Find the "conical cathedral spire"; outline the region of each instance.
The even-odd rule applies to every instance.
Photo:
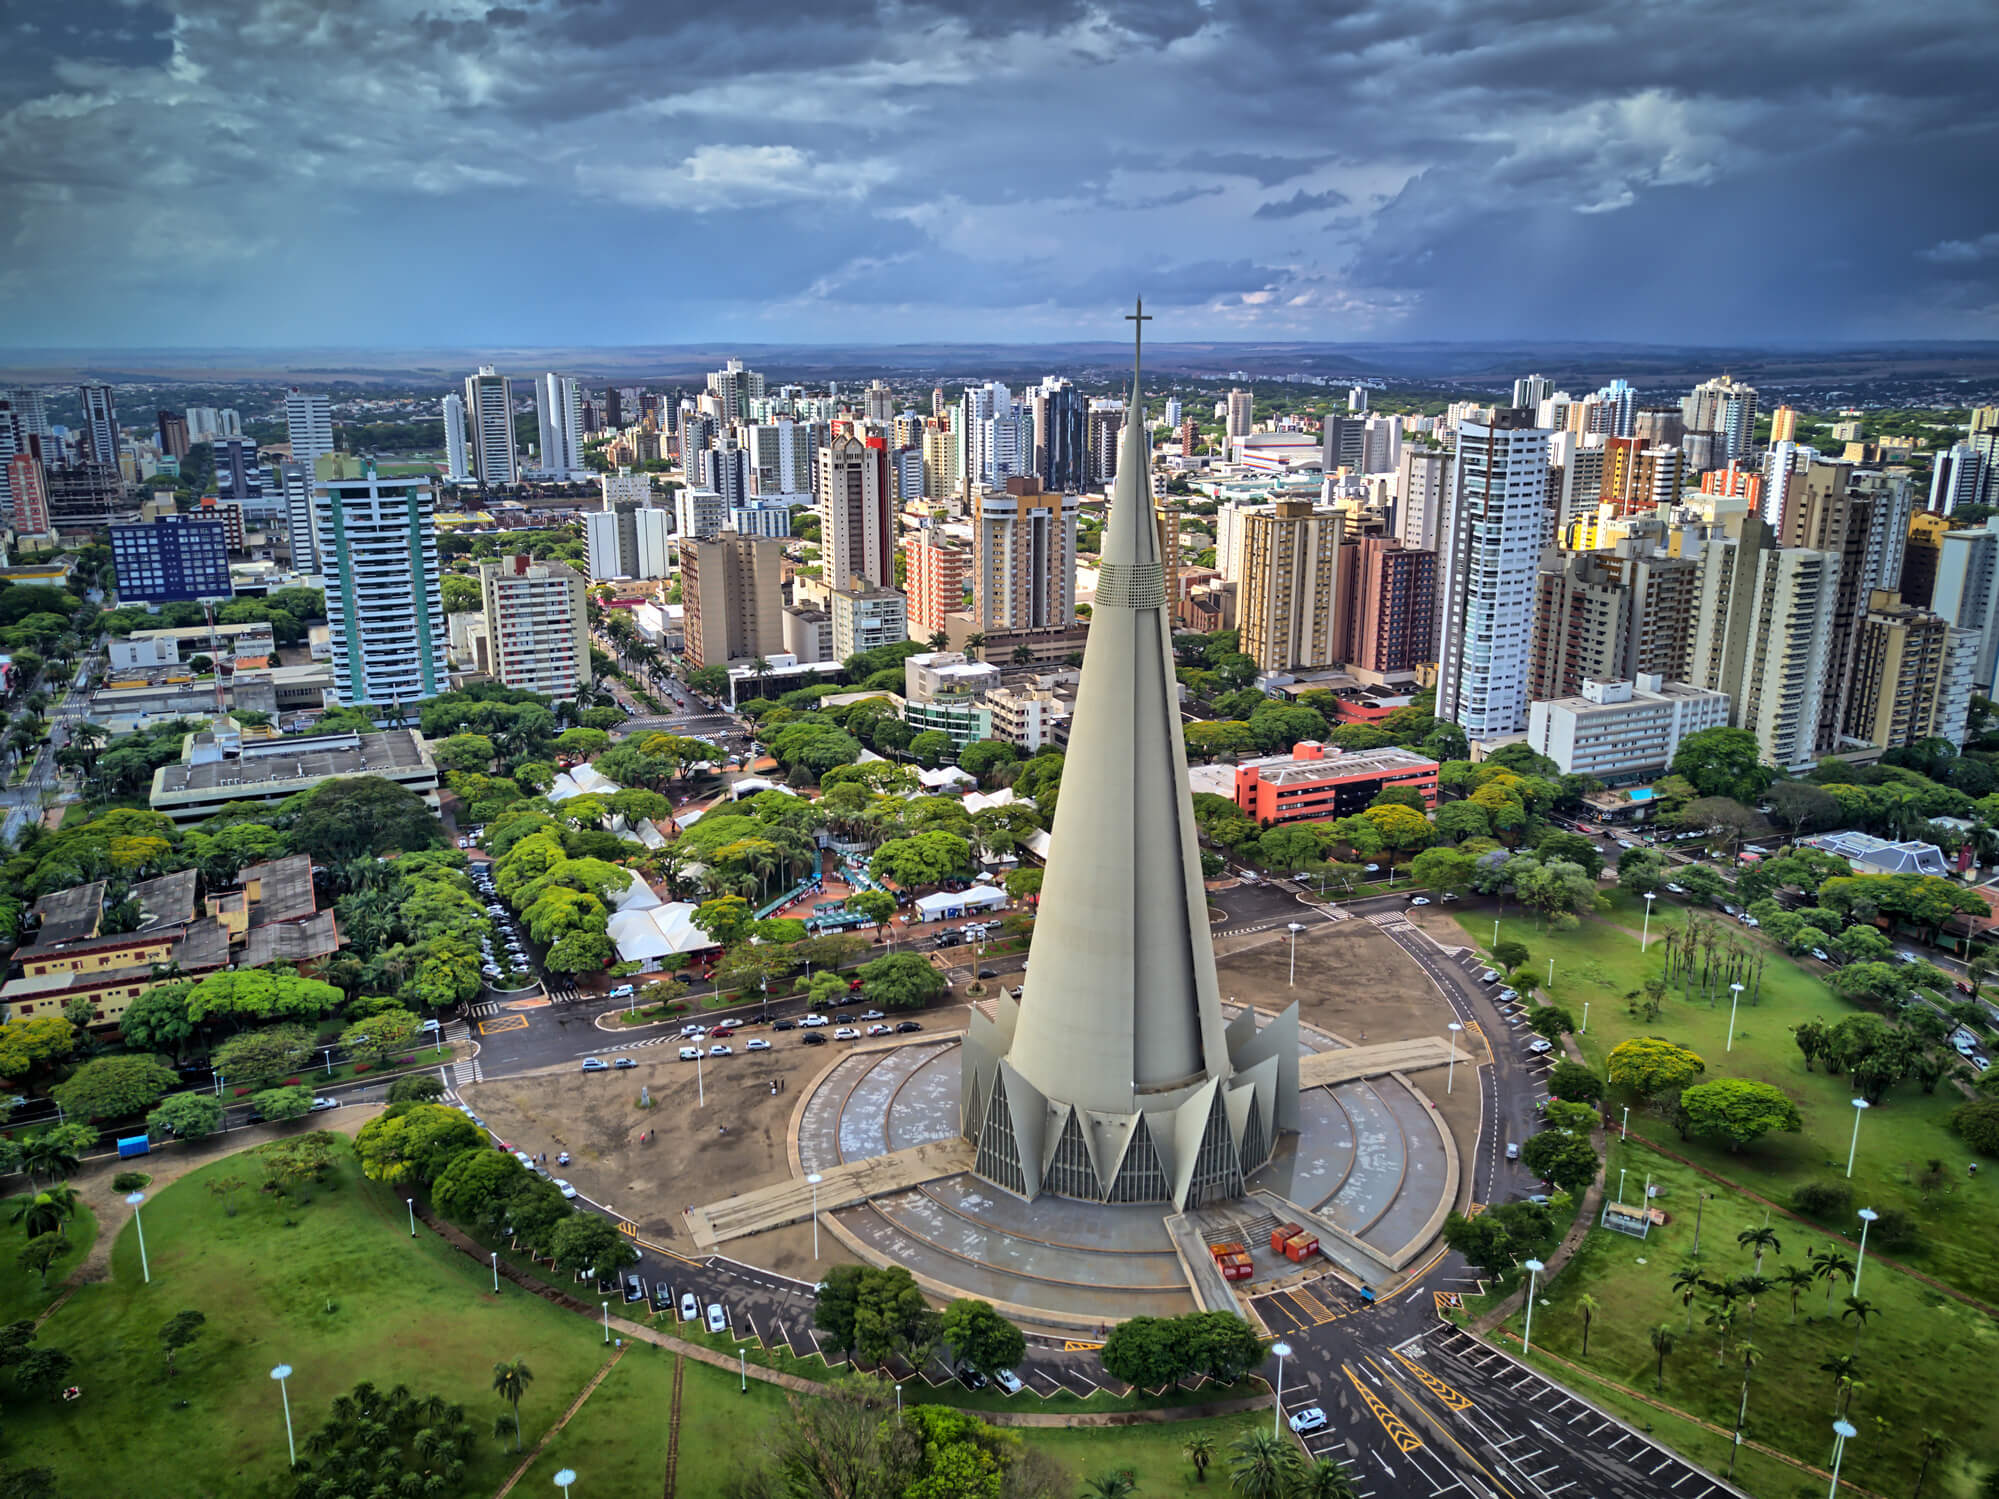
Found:
[[[965,1050],[966,1119],[979,1121],[979,1168],[990,1180],[1031,1197],[1046,1187],[1066,1195],[1127,1202],[1176,1201],[1240,1188],[1241,1177],[1262,1164],[1280,1128],[1295,1128],[1295,1014],[1288,1020],[1290,1041],[1222,1020],[1184,749],[1135,340],[1133,383],[1104,537],[1099,578],[1026,983],[1020,1001],[1003,1000],[994,1023],[976,1017]],[[1231,1121],[1254,1113],[1258,1156],[1244,1160]],[[1280,1073],[1290,1078],[1290,1098],[1280,1102]],[[1283,1068],[1272,1045],[1293,1060]]]

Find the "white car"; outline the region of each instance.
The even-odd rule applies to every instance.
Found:
[[[1008,1396],[1020,1394],[1025,1388],[1024,1382],[1011,1370],[998,1370],[991,1378]]]
[[[681,1046],[678,1051],[679,1060],[698,1060],[703,1055],[701,1048],[697,1046]]]
[[[1667,882],[1664,887],[1669,892],[1675,894],[1686,894],[1684,887],[1674,882]]]
[[[1321,1407],[1312,1405],[1291,1413],[1287,1419],[1291,1430],[1295,1433],[1302,1434],[1320,1430],[1327,1426],[1328,1418]]]
[[[728,1332],[727,1316],[721,1303],[709,1303],[706,1313],[706,1324],[709,1332],[719,1334]]]
[[[893,1027],[883,1023],[878,1023],[867,1026],[866,1035],[870,1037],[883,1036],[893,1034]]]
[[[857,1018],[863,1021],[875,1021],[885,1019],[885,1014],[877,1009],[870,1009]]]
[[[696,1039],[707,1035],[707,1028],[697,1023],[693,1023],[682,1026],[680,1034],[683,1038]]]
[[[772,1042],[762,1038],[751,1038],[746,1043],[745,1050],[749,1052],[772,1051]]]
[[[799,1024],[805,1028],[817,1028],[826,1026],[830,1023],[825,1015],[814,1013],[810,1013],[800,1018]]]
[[[710,1046],[707,1053],[710,1058],[733,1055],[732,1047],[724,1043],[717,1043]]]
[[[680,1320],[685,1321],[697,1320],[700,1314],[698,1300],[693,1292],[687,1291],[682,1294],[679,1304],[679,1312]]]
[[[719,1032],[728,1032],[741,1028],[744,1023],[741,1019],[731,1017],[716,1022],[715,1030]]]
[[[1528,1051],[1537,1054],[1546,1054],[1552,1050],[1552,1043],[1545,1038],[1537,1037],[1528,1043]]]
[[[578,1195],[576,1189],[566,1179],[552,1179],[552,1183],[565,1199],[573,1199]]]
[[[835,1034],[835,1039],[844,1040],[855,1040],[861,1038],[861,1033],[858,1029],[851,1027],[840,1027]]]
[[[1410,906],[1426,906],[1432,903],[1428,897],[1420,896],[1411,897]]]

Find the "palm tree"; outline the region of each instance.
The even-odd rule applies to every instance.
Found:
[[[1768,1250],[1781,1252],[1781,1243],[1775,1231],[1766,1225],[1740,1231],[1737,1236],[1737,1244],[1753,1249],[1755,1256],[1755,1273],[1760,1276],[1764,1253]]]
[[[531,1371],[520,1358],[495,1364],[493,1372],[492,1387],[495,1393],[512,1404],[516,1451],[520,1450],[519,1405],[534,1377]]]
[[[1735,1312],[1732,1304],[1725,1302],[1704,1318],[1704,1325],[1715,1329],[1718,1338],[1716,1367],[1721,1367],[1724,1361]]]
[[[1853,1261],[1841,1251],[1833,1249],[1811,1251],[1814,1276],[1827,1282],[1826,1311],[1830,1316],[1834,1283],[1837,1277],[1845,1276],[1850,1283],[1854,1268]]]
[[[1743,1378],[1727,1477],[1732,1480],[1733,1465],[1740,1448],[1742,1429],[1745,1421],[1750,1372],[1762,1356],[1762,1352],[1746,1340],[1737,1350],[1742,1359],[1743,1369]]]
[[[1798,1305],[1801,1292],[1811,1286],[1813,1279],[1812,1272],[1796,1265],[1786,1264],[1779,1269],[1774,1278],[1774,1283],[1786,1289],[1789,1295],[1791,1304],[1791,1321],[1794,1326],[1798,1316]]]
[[[1345,1466],[1332,1458],[1321,1458],[1307,1465],[1298,1475],[1289,1493],[1289,1499],[1357,1499],[1358,1492]]]
[[[22,1142],[22,1168],[33,1181],[45,1176],[52,1179],[73,1172],[80,1163],[80,1156],[65,1144],[45,1134]]]
[[[1922,1460],[1911,1499],[1920,1499],[1928,1468],[1935,1459],[1943,1455],[1951,1445],[1951,1438],[1944,1432],[1934,1429],[1925,1429],[1921,1435]]]
[[[1012,653],[1012,659],[1015,664],[1024,666],[1032,663],[1034,659],[1034,653],[1031,647],[1023,643],[1015,647]]]
[[[1136,1491],[1136,1475],[1134,1470],[1127,1468],[1105,1472],[1086,1481],[1083,1492],[1083,1499],[1129,1499]]]
[[[1686,1312],[1686,1330],[1690,1335],[1692,1327],[1691,1303],[1702,1282],[1698,1266],[1683,1266],[1675,1272],[1672,1281],[1674,1290],[1681,1294]]]
[[[1845,1299],[1845,1308],[1842,1313],[1842,1320],[1852,1318],[1855,1322],[1855,1333],[1853,1346],[1856,1351],[1861,1332],[1868,1318],[1879,1315],[1879,1308],[1868,1299],[1849,1294]]]
[[[1742,1293],[1748,1312],[1748,1324],[1753,1327],[1758,1297],[1768,1292],[1773,1283],[1759,1274],[1739,1278],[1736,1283]]]
[[[10,1220],[15,1223],[25,1223],[26,1237],[33,1238],[50,1232],[65,1237],[67,1224],[75,1212],[79,1194],[66,1184],[48,1187],[27,1198],[18,1199]]]
[[[1207,1469],[1215,1456],[1216,1442],[1212,1435],[1197,1432],[1183,1443],[1182,1454],[1194,1466],[1198,1481],[1205,1482]]]
[[[1583,1331],[1581,1356],[1587,1359],[1589,1336],[1594,1314],[1601,1308],[1597,1299],[1587,1293],[1583,1293],[1577,1299],[1577,1308],[1583,1323]]]
[[[1649,1334],[1649,1340],[1657,1356],[1655,1375],[1655,1388],[1663,1391],[1663,1368],[1666,1358],[1673,1350],[1679,1335],[1669,1324],[1661,1323],[1654,1327]]]
[[[1231,1443],[1230,1483],[1232,1492],[1244,1499],[1286,1499],[1292,1479],[1301,1465],[1298,1447],[1261,1427],[1244,1434]]]
[[[1817,1366],[1820,1372],[1828,1373],[1835,1387],[1836,1398],[1835,1417],[1840,1414],[1841,1407],[1837,1397],[1841,1390],[1857,1381],[1858,1360],[1854,1355],[1831,1355]]]

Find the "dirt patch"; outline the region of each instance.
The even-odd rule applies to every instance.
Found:
[[[569,1067],[480,1082],[461,1089],[461,1094],[508,1147],[548,1156],[550,1171],[571,1181],[581,1193],[636,1223],[641,1236],[683,1253],[694,1253],[684,1209],[791,1178],[787,1140],[792,1113],[816,1077],[847,1053],[844,1042],[808,1048],[795,1031],[771,1036],[773,1051],[745,1054],[742,1042],[757,1031],[745,1030],[734,1043],[737,1055],[702,1063],[698,1084],[695,1063],[677,1060],[677,1042],[631,1052],[638,1067],[588,1075]],[[569,1167],[555,1166],[556,1155],[565,1149],[573,1157]],[[651,1107],[641,1106],[642,1091],[651,1098]],[[811,1260],[808,1228],[804,1260]],[[763,1237],[743,1244],[755,1250]]]
[[[1291,938],[1281,931],[1217,958],[1221,996],[1277,1011],[1297,999],[1302,1020],[1354,1044],[1443,1035],[1453,1014],[1425,972],[1387,936],[1367,921],[1355,920],[1331,924],[1315,922],[1297,937],[1296,984],[1291,984]]]

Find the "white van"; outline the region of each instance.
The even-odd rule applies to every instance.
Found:
[[[615,999],[630,998],[635,992],[634,986],[630,984],[623,984],[610,989],[609,997]]]

